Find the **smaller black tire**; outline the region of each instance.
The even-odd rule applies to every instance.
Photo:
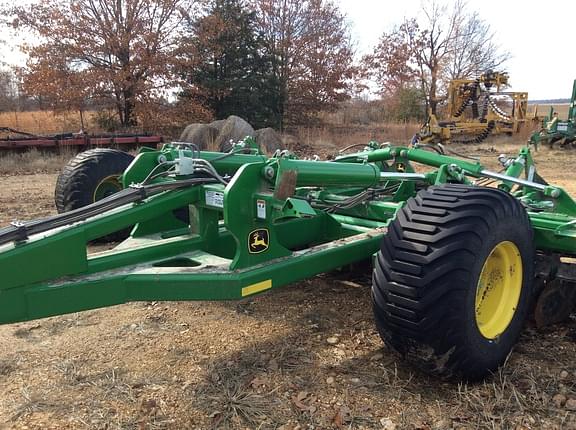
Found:
[[[58,177],[55,189],[55,204],[59,213],[63,213],[89,205],[122,189],[119,177],[134,159],[132,155],[119,150],[106,148],[97,148],[80,153],[68,162]],[[128,237],[129,229],[101,238],[105,241],[121,240]]]
[[[533,233],[529,219],[522,205],[510,195],[497,189],[455,185],[444,185],[420,191],[399,210],[383,239],[374,267],[372,292],[374,313],[378,330],[384,342],[400,353],[409,362],[429,374],[473,381],[485,377],[502,365],[517,341],[533,299],[533,268],[534,256]]]

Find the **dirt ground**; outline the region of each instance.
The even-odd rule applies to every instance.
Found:
[[[142,302],[0,327],[0,428],[39,429],[199,429],[220,428],[243,429],[435,429],[576,429],[576,319],[538,331],[529,323],[505,367],[482,383],[470,385],[439,381],[416,372],[382,344],[374,328],[369,295],[370,273],[340,274],[322,275],[267,294],[239,302],[209,303],[186,303]],[[0,227],[13,220],[40,217],[54,212],[52,195],[56,178],[55,173],[0,177]],[[536,156],[541,175],[576,194],[576,151],[551,151],[543,148]],[[518,146],[495,144],[457,150],[477,153],[493,169],[499,152],[513,153]]]

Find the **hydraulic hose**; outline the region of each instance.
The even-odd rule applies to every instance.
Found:
[[[175,190],[194,185],[217,182],[212,178],[193,178],[183,180],[147,185],[141,185],[131,188],[127,188],[110,196],[86,206],[68,212],[45,218],[22,223],[14,223],[12,226],[0,229],[0,245],[15,241],[23,241],[28,239],[29,235],[41,233],[56,228],[61,227],[85,220],[91,217],[103,214],[111,210],[130,203],[139,202],[147,198],[166,191]]]

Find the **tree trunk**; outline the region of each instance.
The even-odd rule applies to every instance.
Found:
[[[134,111],[135,105],[134,98],[134,94],[133,90],[128,88],[123,91],[124,100],[123,101],[123,121],[121,123],[123,127],[129,127],[137,125],[136,117],[135,119],[134,115]]]
[[[437,79],[438,69],[435,64],[431,69],[431,78],[429,94],[428,99],[429,97],[429,107],[432,114],[436,116],[437,110],[437,106],[438,102],[436,97],[437,89]]]
[[[286,110],[288,97],[288,93],[287,82],[284,80],[280,80],[279,91],[278,104],[279,124],[280,132],[284,132],[286,123]]]

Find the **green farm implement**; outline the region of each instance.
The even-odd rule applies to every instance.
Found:
[[[576,256],[576,202],[561,188],[547,183],[536,172],[529,147],[523,147],[515,158],[499,157],[503,170],[491,171],[478,162],[444,155],[441,147],[413,148],[370,143],[358,153],[341,155],[330,161],[302,160],[285,150],[267,158],[249,137],[225,153],[198,151],[194,144],[168,143],[161,150],[143,149],[134,159],[115,150],[99,149],[80,154],[66,166],[57,183],[56,200],[60,215],[28,222],[16,222],[0,231],[0,323],[7,324],[134,301],[163,300],[237,300],[363,260],[373,259],[372,292],[375,322],[384,341],[420,368],[435,375],[479,379],[503,363],[516,341],[528,314],[535,310],[537,324],[553,321],[571,312],[573,271],[566,257]],[[110,251],[88,253],[89,242],[112,236],[125,239]]]
[[[546,144],[552,147],[554,143],[558,143],[562,146],[574,144],[576,141],[576,80],[574,80],[571,99],[568,109],[568,115],[566,120],[559,119],[553,107],[551,107],[549,116],[544,119],[540,130],[533,133],[530,139],[530,143],[535,145],[542,144]]]

